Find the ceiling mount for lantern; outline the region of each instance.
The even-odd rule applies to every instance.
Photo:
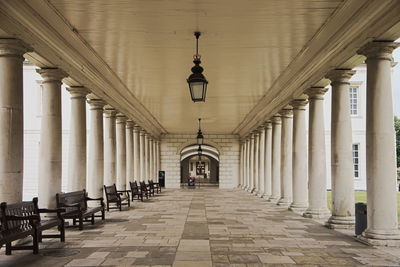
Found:
[[[197,144],[199,145],[203,145],[204,139],[204,137],[202,133],[201,128],[200,121],[201,123],[201,118],[198,119],[199,123],[199,128],[197,134]]]
[[[187,81],[188,83],[191,96],[193,102],[205,102],[206,93],[208,82],[205,77],[202,73],[204,69],[200,66],[201,62],[200,57],[201,59],[201,57],[198,52],[198,40],[201,34],[200,32],[195,32],[194,34],[196,38],[196,53],[194,57],[193,63],[196,65],[191,68],[192,74],[188,77]]]

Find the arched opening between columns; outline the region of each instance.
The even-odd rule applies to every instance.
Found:
[[[186,185],[190,176],[196,178],[196,184],[211,186],[216,185],[214,186],[219,186],[219,151],[214,147],[210,145],[202,145],[203,152],[201,158],[199,157],[197,152],[198,146],[197,144],[191,144],[181,149],[180,154],[180,179],[181,185]]]

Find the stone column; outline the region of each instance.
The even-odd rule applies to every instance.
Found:
[[[89,95],[89,99],[88,102],[90,106],[90,121],[89,144],[88,165],[87,190],[89,197],[99,198],[103,196],[104,174],[104,151],[103,126],[103,122],[102,115],[103,109],[105,102],[93,95]]]
[[[400,237],[398,229],[397,208],[397,198],[396,163],[393,115],[393,103],[391,81],[391,75],[392,51],[400,45],[399,43],[378,41],[369,44],[359,52],[367,56],[367,90],[366,145],[367,185],[368,207],[367,205],[368,226],[363,235],[367,238],[370,243],[375,244],[392,245],[393,241],[398,246]]]
[[[240,189],[243,185],[243,175],[244,171],[243,164],[243,153],[244,149],[243,140],[240,140],[240,152],[239,167],[240,177],[238,185],[238,186]]]
[[[352,131],[350,109],[349,89],[350,85],[349,80],[355,73],[355,71],[338,69],[329,73],[328,77],[331,81],[332,91],[331,126],[331,173],[332,195],[332,215],[328,221],[328,227],[333,228],[349,228],[353,226],[355,222],[354,215],[354,170],[352,154]]]
[[[293,157],[292,161],[293,167],[293,201],[289,209],[297,213],[303,213],[307,209],[308,205],[308,179],[307,156],[307,144],[306,121],[306,116],[305,112],[308,101],[303,99],[295,99],[291,104],[293,108]]]
[[[253,185],[254,190],[253,193],[257,196],[260,188],[259,185],[259,154],[260,150],[259,143],[259,137],[260,135],[257,129],[256,131],[255,129],[254,134],[254,176],[254,187]]]
[[[244,190],[246,190],[248,185],[248,162],[247,145],[247,139],[245,136],[244,143],[244,161],[243,159],[244,165],[244,180],[242,188]]]
[[[133,181],[134,174],[133,170],[134,168],[133,163],[134,165],[134,157],[133,136],[133,121],[131,120],[127,120],[126,123],[126,174],[126,190],[130,189],[130,185],[129,182]]]
[[[324,118],[324,105],[323,107],[324,94],[326,93],[327,89],[323,87],[311,87],[306,93],[308,94],[310,102],[309,109],[309,151],[308,155],[309,159],[308,163],[309,175],[309,205],[303,216],[311,218],[323,218],[329,216],[330,212],[327,208],[326,174],[326,162],[325,141]]]
[[[27,51],[17,39],[0,39],[0,127],[1,131],[0,146],[0,201],[12,203],[22,201],[23,197],[23,146],[24,148],[23,136],[23,54]]]
[[[157,175],[158,177],[157,172],[158,172],[157,165],[157,153],[156,149],[157,143],[158,141],[155,139],[153,139],[153,181],[156,181],[157,179]]]
[[[133,128],[133,179],[136,181],[140,181],[140,140],[140,128],[139,126],[135,124]]]
[[[265,125],[265,171],[264,169],[265,181],[264,198],[268,200],[271,196],[272,192],[272,143],[272,125],[271,121],[267,121]]]
[[[246,180],[246,191],[252,190],[249,188],[251,187],[250,182],[251,176],[251,172],[250,155],[250,151],[251,139],[250,134],[247,138],[246,145],[246,158],[247,164],[246,162],[247,168],[246,166],[247,171]]]
[[[86,118],[86,97],[89,92],[90,91],[83,87],[70,87],[67,89],[71,95],[71,112],[70,131],[69,150],[68,191],[77,191],[86,188],[86,176],[87,168],[86,170],[87,156],[87,147]]]
[[[139,180],[141,181],[145,181],[146,171],[145,160],[145,138],[146,132],[142,129],[140,132],[140,176]]]
[[[258,128],[260,133],[259,136],[259,190],[258,195],[259,197],[263,197],[265,193],[265,126],[263,125]]]
[[[250,140],[249,159],[249,167],[250,171],[249,180],[249,188],[248,190],[251,194],[255,189],[255,185],[254,181],[255,177],[255,167],[254,152],[255,150],[254,133],[255,132],[251,133]]]
[[[288,207],[292,202],[292,156],[292,129],[293,125],[292,116],[292,108],[287,107],[280,112],[282,121],[282,126],[281,149],[281,197],[278,203],[280,205]]]
[[[126,128],[126,123],[127,117],[121,113],[116,114],[116,186],[118,190],[125,190],[126,186],[126,170],[127,172],[126,163],[126,138],[125,134]]]
[[[153,174],[154,168],[153,148],[154,139],[150,136],[149,137],[149,172],[148,179],[150,180],[154,180]]]
[[[61,91],[62,79],[67,76],[64,72],[56,68],[44,68],[36,70],[43,77],[42,88],[42,105],[41,124],[40,141],[39,180],[38,184],[39,206],[45,208],[52,208],[56,207],[55,196],[56,193],[61,192],[62,158],[62,148],[61,103]]]
[[[281,176],[281,172],[280,168],[281,162],[281,117],[278,113],[278,115],[273,116],[272,125],[273,126],[272,133],[272,190],[271,194],[270,201],[276,204],[280,198]]]
[[[104,108],[104,114],[103,112],[104,120],[104,185],[111,185],[116,184],[116,122],[115,124],[117,111],[112,107],[107,104]]]
[[[149,172],[150,174],[149,167],[149,142],[150,136],[147,132],[145,135],[145,142],[144,153],[145,174],[144,181],[147,183],[149,179]]]

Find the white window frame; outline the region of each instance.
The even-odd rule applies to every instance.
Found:
[[[351,84],[349,88],[349,98],[350,104],[349,102],[350,108],[350,114],[352,117],[356,117],[360,115],[360,93],[359,91],[360,87],[359,85]],[[355,94],[355,97],[352,96]],[[355,109],[353,106],[355,105]],[[355,111],[355,113],[352,112]],[[354,90],[353,92],[351,91]],[[354,102],[355,99],[355,103]]]
[[[360,143],[353,143],[352,146],[352,150],[353,168],[353,173],[354,179],[360,179]],[[355,150],[355,147],[357,147],[357,150]],[[356,154],[357,151],[357,156]],[[357,163],[356,161],[357,158]]]

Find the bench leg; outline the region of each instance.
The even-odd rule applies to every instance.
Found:
[[[105,210],[103,207],[102,212],[102,220],[105,220]]]
[[[42,232],[38,232],[38,242],[42,242]]]
[[[6,244],[6,255],[11,255],[11,250],[12,252],[11,247],[11,242],[7,243]]]
[[[121,202],[117,202],[117,206],[119,206],[119,210],[122,211],[122,202],[120,201]]]
[[[39,243],[38,238],[39,232],[36,231],[33,235],[32,238],[33,236],[33,254],[38,254],[39,250]]]
[[[65,229],[64,220],[62,220],[59,225],[58,228],[60,232],[60,240],[61,242],[65,242]]]
[[[93,213],[91,219],[91,224],[94,225],[95,223],[95,217]]]
[[[79,230],[83,230],[83,218],[81,214],[79,217]]]
[[[76,224],[76,219],[74,217],[73,222],[74,227]]]
[[[130,207],[130,199],[128,197],[128,207]]]
[[[109,203],[107,201],[107,212],[109,212]]]

